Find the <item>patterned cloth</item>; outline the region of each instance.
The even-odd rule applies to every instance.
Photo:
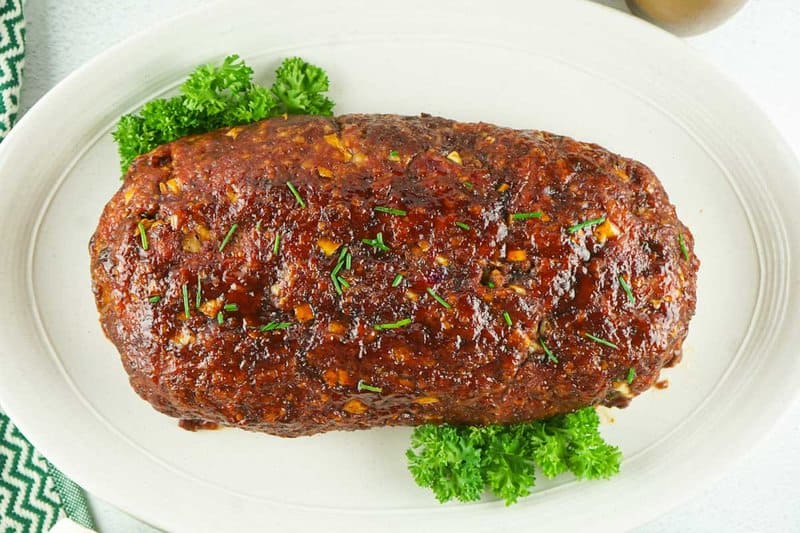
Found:
[[[0,141],[7,135],[16,119],[24,64],[24,52],[25,24],[21,0],[0,0]]]
[[[83,491],[45,459],[25,438],[10,421],[6,415],[0,412],[0,533],[46,532],[61,518],[67,517],[84,526],[90,528],[94,526]]]
[[[23,436],[4,413],[0,410],[0,533],[46,532],[60,519],[67,517],[88,528],[95,527],[83,491],[45,459]],[[17,115],[24,62],[25,38],[25,24],[21,0],[0,0],[0,141],[6,136],[15,122]]]

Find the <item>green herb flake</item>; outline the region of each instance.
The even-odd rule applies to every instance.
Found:
[[[278,255],[280,249],[280,245],[281,237],[280,233],[276,233],[273,245],[273,255],[276,256]]]
[[[224,311],[231,312],[235,312],[239,310],[239,308],[238,304],[234,303],[228,303],[223,306]]]
[[[468,181],[464,181],[463,184],[464,187],[468,190],[473,190],[474,186],[472,182]]]
[[[426,288],[426,292],[440,304],[447,309],[451,309],[452,307],[447,301],[438,294],[431,288]]]
[[[236,231],[238,227],[238,224],[234,223],[230,228],[218,248],[219,252],[222,252],[223,250],[229,242]]]
[[[372,209],[375,211],[398,216],[407,216],[407,211],[400,209],[393,208],[384,206],[376,206]]]
[[[154,295],[150,297],[149,297],[148,301],[152,304],[158,303],[161,299],[161,296],[159,295]]]
[[[255,226],[256,231],[259,232],[261,231],[262,223],[262,221],[260,220],[258,220]]]
[[[510,218],[514,221],[519,221],[536,218],[540,218],[544,215],[540,210],[535,212],[527,212],[513,213]]]
[[[390,323],[383,323],[373,325],[374,329],[379,331],[400,328],[408,325],[412,323],[412,318],[406,318]]]
[[[464,230],[469,230],[471,229],[469,225],[463,222],[459,221],[458,221],[454,223],[456,224],[455,225]]]
[[[558,359],[553,353],[550,349],[545,342],[543,338],[539,337],[539,343],[540,343],[549,361],[550,361],[554,363],[558,363]]]
[[[623,276],[619,275],[618,279],[621,287],[626,294],[628,300],[631,304],[635,304],[635,298],[632,291],[630,286]]]
[[[342,287],[349,288],[349,284],[343,277],[339,276],[339,272],[344,268],[346,268],[349,262],[349,258],[351,257],[348,247],[342,247],[335,266],[330,275],[335,291],[340,296],[343,294]]]
[[[301,208],[305,208],[306,204],[305,202],[295,187],[291,182],[292,181],[287,181],[286,184],[289,189],[296,200],[298,204]]]
[[[629,386],[633,382],[636,376],[636,372],[634,368],[630,367],[627,374],[626,381]]]
[[[609,341],[593,335],[589,333],[585,333],[584,336],[589,339],[597,343],[611,348],[618,349],[617,345]]]
[[[495,287],[495,283],[491,281],[488,281],[486,284],[487,287],[491,289],[494,289]]]
[[[143,250],[146,251],[149,249],[149,245],[145,227],[143,222],[139,220],[138,224],[138,228],[140,236],[141,244]]]
[[[348,252],[345,257],[345,264],[344,268],[347,270],[350,270],[352,265],[352,257],[351,253]]]
[[[513,325],[513,322],[511,318],[509,313],[506,311],[504,311],[503,314],[503,318],[506,323],[509,327]]]
[[[600,417],[591,406],[577,411],[544,420],[508,425],[462,426],[443,424],[425,424],[415,428],[411,438],[411,447],[407,452],[408,468],[417,484],[431,489],[440,503],[451,500],[478,501],[486,489],[510,505],[530,494],[536,480],[536,468],[548,479],[570,471],[578,479],[594,479],[609,478],[619,472],[621,453],[619,449],[606,443],[599,432]]]
[[[401,274],[397,274],[393,280],[391,284],[391,287],[395,288],[399,286],[405,277]]]
[[[388,252],[391,249],[384,243],[382,233],[378,232],[375,239],[371,239],[363,238],[361,242],[380,251]]]
[[[399,151],[395,150],[390,150],[388,159],[394,161],[399,161]]]
[[[185,318],[188,319],[190,318],[189,291],[188,293],[188,283],[184,283],[182,287],[183,302]]]
[[[685,242],[684,235],[681,233],[679,233],[678,238],[678,240],[681,252],[685,260],[689,261],[689,251],[687,246]]]
[[[571,226],[567,229],[568,233],[573,234],[586,227],[587,227],[604,223],[607,217],[603,216],[598,218],[587,220]]]
[[[267,332],[277,330],[286,329],[293,325],[289,322],[284,322],[274,321],[264,325],[263,325],[258,328],[260,332]]]
[[[197,287],[195,301],[195,308],[198,309],[200,308],[202,301],[202,277],[198,275],[197,282]]]
[[[373,386],[368,384],[360,379],[357,385],[357,389],[359,392],[366,391],[378,393],[382,393],[382,387]]]
[[[222,311],[219,311],[217,314],[216,318],[219,325],[223,325],[224,323],[224,315]]]
[[[335,292],[340,296],[343,294],[342,288],[339,279],[338,272],[335,267],[334,271],[332,271],[330,276],[334,287]],[[337,267],[338,269],[338,264]]]

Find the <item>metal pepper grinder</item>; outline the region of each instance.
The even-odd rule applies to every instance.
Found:
[[[748,0],[626,0],[627,5],[634,14],[659,26],[675,34],[683,36],[700,34],[719,25],[733,15],[745,4]]]

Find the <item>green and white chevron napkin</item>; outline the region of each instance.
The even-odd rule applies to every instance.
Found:
[[[45,459],[23,436],[4,413],[0,412],[0,533],[46,532],[61,519],[66,517],[88,528],[94,527],[85,496],[82,490]]]
[[[60,520],[66,517],[88,528],[94,526],[83,491],[45,459],[23,436],[4,413],[0,410],[0,533],[10,533],[47,532]],[[0,141],[6,136],[16,120],[24,61],[25,43],[25,24],[21,0],[0,0]]]
[[[0,141],[7,135],[16,119],[17,114],[24,62],[24,51],[25,24],[21,0],[0,0]]]

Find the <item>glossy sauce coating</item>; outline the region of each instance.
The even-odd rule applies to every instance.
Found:
[[[655,382],[662,367],[677,363],[695,305],[696,260],[691,233],[678,219],[660,183],[646,166],[598,147],[545,132],[512,130],[483,123],[466,124],[429,116],[349,115],[335,118],[309,117],[279,118],[176,140],[138,158],[104,211],[90,246],[94,290],[103,328],[119,350],[133,388],[161,412],[192,422],[222,424],[290,437],[332,430],[440,422],[477,424],[508,423],[538,419],[593,404],[623,405]]]

